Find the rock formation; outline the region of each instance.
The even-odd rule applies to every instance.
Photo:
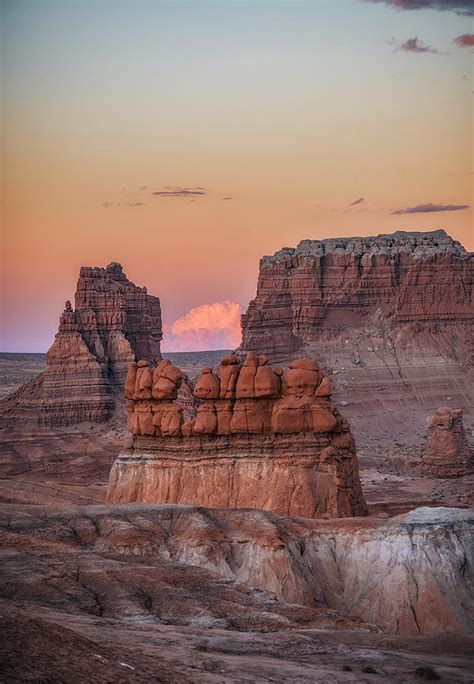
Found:
[[[37,605],[67,612],[68,620],[96,615],[108,621],[121,616],[128,633],[137,621],[142,643],[144,625],[158,623],[160,631],[180,623],[203,632],[202,628],[233,629],[283,629],[284,644],[291,636],[290,628],[321,627],[320,619],[336,610],[340,617],[350,615],[396,635],[439,635],[441,641],[430,648],[443,653],[449,636],[473,635],[473,511],[441,508],[419,508],[388,520],[368,518],[331,520],[291,519],[260,510],[213,510],[172,505],[80,506],[65,508],[0,506],[0,542],[4,549],[0,585],[2,617],[5,608],[18,602],[21,611],[29,616]],[[343,620],[339,625],[345,630],[362,626]],[[374,649],[373,632],[366,645]],[[413,681],[410,676],[389,681]],[[315,681],[343,681],[324,677]],[[461,681],[455,668],[453,681]],[[314,681],[314,675],[300,681]]]
[[[115,395],[122,388],[128,364],[138,358],[146,358],[154,363],[160,359],[160,341],[162,337],[160,301],[157,297],[147,294],[146,288],[136,286],[127,279],[120,264],[112,263],[105,268],[81,267],[75,297],[75,309],[68,300],[59,322],[59,328],[54,342],[47,353],[45,370],[36,378],[22,387],[1,403],[2,417],[33,421],[40,425],[65,426],[84,421],[100,422],[106,420],[114,409]]]
[[[463,424],[463,411],[458,408],[439,408],[431,419],[428,426],[427,445],[426,449],[422,456],[423,469],[426,473],[435,477],[444,478],[459,477],[474,472],[474,456],[469,447]]]
[[[242,364],[238,356],[230,355],[223,359],[216,373],[210,368],[204,368],[193,390],[199,404],[193,420],[185,420],[176,399],[182,379],[182,373],[167,360],[162,361],[153,369],[145,360],[130,364],[125,386],[125,395],[130,400],[128,422],[133,438],[131,446],[118,457],[112,469],[109,482],[108,501],[117,503],[134,502],[182,503],[213,507],[260,508],[302,517],[345,517],[366,514],[366,508],[361,490],[354,442],[349,425],[331,401],[331,386],[316,362],[306,359],[294,360],[286,371],[269,366],[266,356],[249,353]]]
[[[421,430],[426,410],[434,410],[448,400],[465,409],[467,419],[472,420],[474,378],[473,373],[474,351],[474,256],[442,230],[424,233],[399,232],[371,237],[304,240],[295,248],[285,248],[261,260],[256,297],[242,317],[243,342],[240,350],[269,355],[271,362],[281,363],[302,354],[316,357],[328,370],[334,369],[333,385],[336,399],[344,401],[352,424],[358,426],[364,418],[366,425],[361,428],[390,432],[397,426],[407,432],[415,432],[414,424]]]

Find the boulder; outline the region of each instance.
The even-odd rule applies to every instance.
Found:
[[[255,396],[255,381],[257,370],[257,360],[255,356],[252,352],[249,352],[246,357],[239,374],[237,381],[235,395],[237,399],[254,398]]]
[[[235,355],[228,355],[222,359],[217,372],[220,382],[220,399],[234,399],[236,386],[240,371],[241,365],[239,357]]]
[[[199,399],[204,400],[208,399],[213,400],[218,399],[220,394],[220,381],[218,376],[214,374],[212,368],[204,368],[194,388],[194,396]]]

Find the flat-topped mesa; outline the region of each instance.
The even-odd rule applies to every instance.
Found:
[[[120,264],[113,262],[105,268],[81,267],[75,297],[75,309],[68,300],[59,321],[58,333],[46,356],[46,366],[44,372],[2,402],[2,415],[52,426],[67,426],[84,421],[101,422],[109,418],[114,408],[117,392],[122,392],[128,364],[138,358],[146,358],[155,364],[160,358],[160,341],[162,337],[160,298],[147,294],[146,288],[138,287],[127,279]]]
[[[474,472],[474,454],[470,449],[463,426],[463,410],[454,408],[445,407],[438,409],[428,424],[427,446],[425,451],[422,455],[422,463],[424,471],[429,475],[441,478],[447,478],[460,477]]]
[[[399,411],[405,406],[421,413],[415,419],[421,423],[427,410],[435,410],[448,396],[466,411],[466,419],[472,420],[472,379],[469,375],[474,367],[474,256],[442,230],[420,233],[399,231],[392,234],[369,237],[333,238],[325,240],[304,240],[295,248],[285,248],[261,259],[256,296],[242,317],[242,343],[239,351],[267,355],[272,363],[284,363],[297,356],[315,356],[326,368],[338,370],[333,380],[335,396],[348,401],[348,413],[355,422],[362,416],[380,416],[388,410]]]
[[[223,358],[216,372],[211,368],[204,368],[195,385],[196,411],[192,420],[185,420],[176,399],[183,377],[181,371],[165,359],[153,369],[145,360],[130,364],[125,385],[125,395],[129,400],[128,426],[133,435],[131,446],[116,459],[110,475],[107,500],[116,503],[140,502],[177,503],[222,508],[260,508],[288,515],[307,517],[348,517],[366,514],[366,505],[361,491],[355,445],[348,422],[341,416],[332,401],[330,383],[315,361],[297,358],[286,370],[271,367],[265,356],[249,353],[243,362],[234,354]]]
[[[288,256],[308,255],[323,256],[329,254],[352,254],[361,256],[366,255],[384,254],[392,257],[397,254],[402,253],[412,254],[419,259],[425,257],[432,253],[447,253],[463,257],[469,256],[467,252],[459,242],[454,240],[443,230],[438,230],[421,232],[399,231],[389,234],[380,234],[376,236],[328,238],[319,240],[304,239],[294,248],[284,248],[278,251],[272,256],[265,256],[262,260],[264,265],[275,259],[283,259]]]
[[[304,240],[295,248],[285,248],[261,259],[256,298],[250,302],[247,312],[242,316],[243,349],[267,354],[273,358],[286,358],[299,348],[319,340],[322,334],[333,336],[345,328],[363,328],[371,315],[377,314],[379,324],[381,319],[390,319],[392,325],[400,326],[406,323],[427,324],[431,331],[439,332],[436,326],[452,323],[472,324],[474,320],[472,286],[474,270],[474,257],[442,230],[423,233],[400,232],[372,237],[338,238],[323,240]]]

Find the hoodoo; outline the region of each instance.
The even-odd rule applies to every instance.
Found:
[[[153,368],[145,361],[130,364],[125,385],[125,394],[129,401],[129,428],[133,435],[131,446],[117,458],[110,474],[108,501],[117,503],[142,502],[190,504],[209,507],[265,509],[292,516],[313,517],[347,517],[367,514],[361,489],[354,441],[348,424],[331,401],[331,384],[315,361],[305,358],[294,360],[287,370],[270,367],[265,356],[249,353],[243,362],[234,354],[223,358],[216,373],[210,368],[204,368],[194,388],[197,407],[193,418],[185,421],[176,399],[182,379],[182,372],[165,359]]]
[[[146,288],[138,287],[127,279],[119,263],[111,263],[105,268],[81,267],[75,297],[75,308],[68,300],[60,317],[58,333],[46,356],[46,368],[38,377],[27,383],[0,403],[1,417],[53,426],[66,426],[85,421],[101,422],[107,419],[114,408],[116,392],[121,392],[128,364],[138,358],[146,358],[155,364],[160,358],[160,342],[162,335],[160,300],[156,297],[148,294]]]
[[[442,478],[461,477],[474,471],[474,454],[470,449],[463,426],[463,413],[460,409],[446,407],[438,409],[428,424],[427,447],[422,456],[423,468],[427,474]]]

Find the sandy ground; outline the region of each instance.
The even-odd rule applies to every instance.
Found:
[[[43,370],[45,362],[45,354],[39,354],[0,353],[0,398],[5,397],[29,380],[35,377]]]

